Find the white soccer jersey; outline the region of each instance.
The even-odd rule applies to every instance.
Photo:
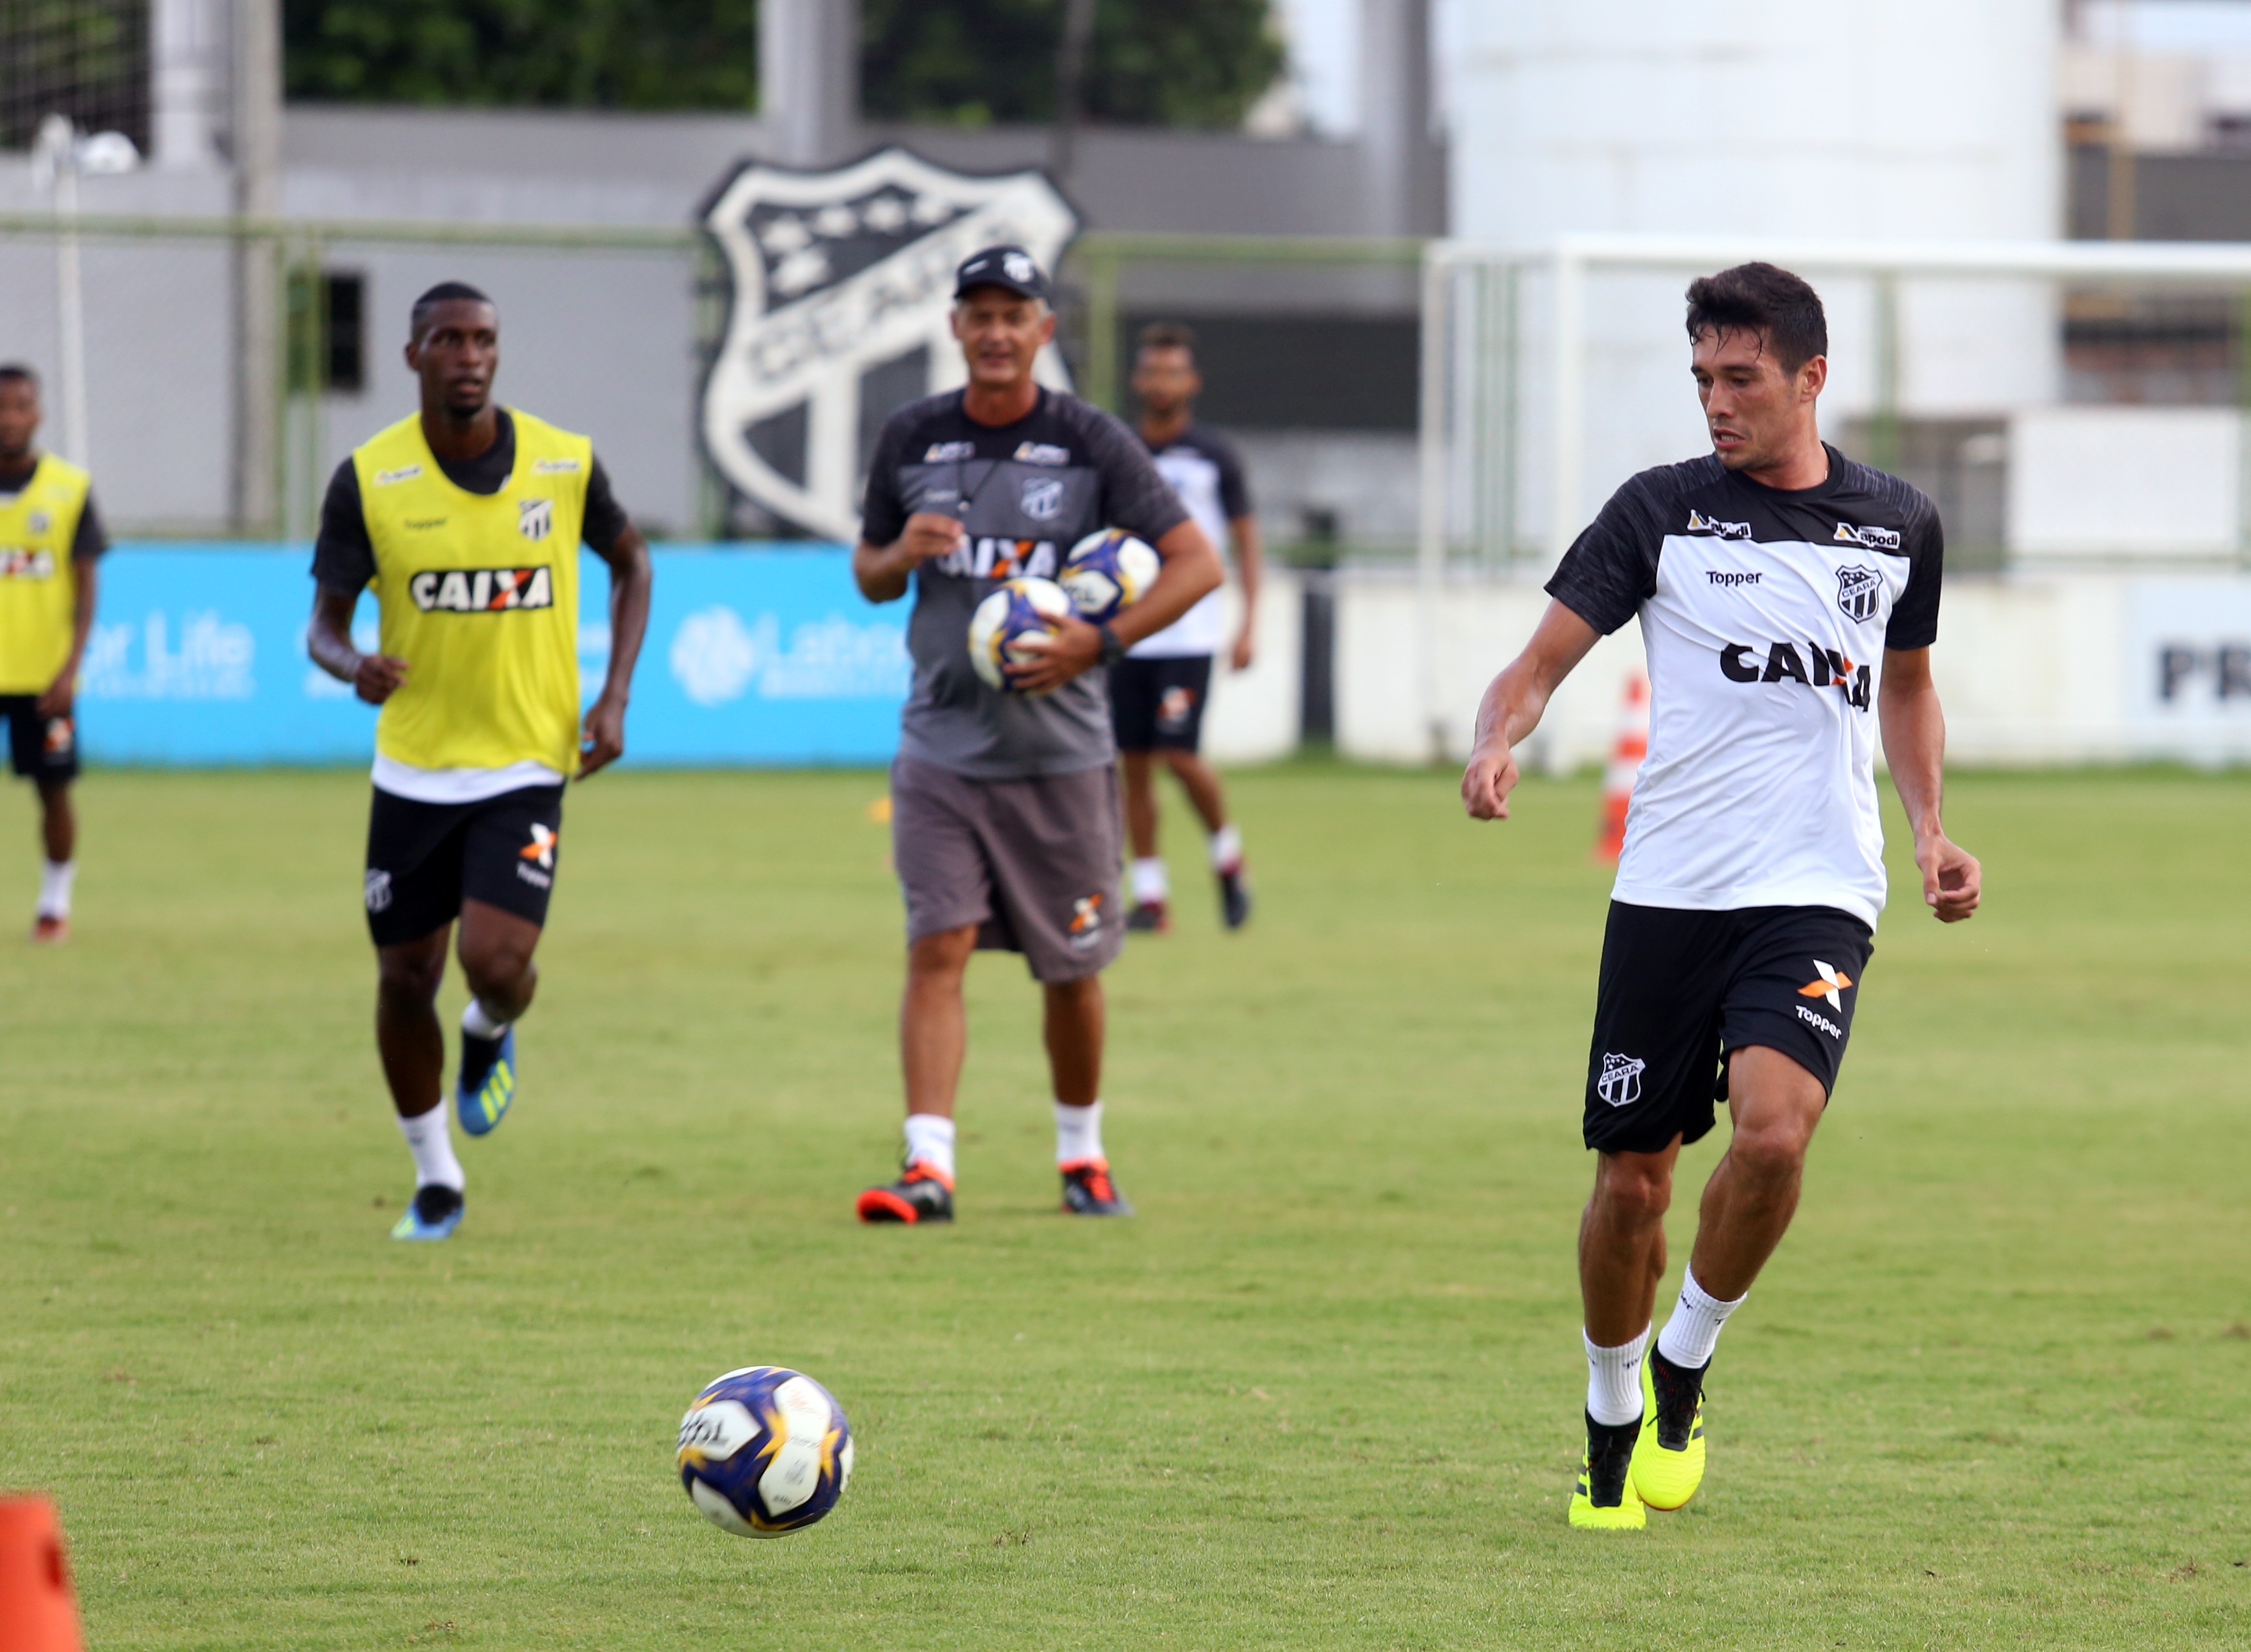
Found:
[[[1936,510],[1918,489],[1829,449],[1829,479],[1809,490],[1771,489],[1728,470],[1714,456],[1645,472],[1627,481],[1568,552],[1547,591],[1605,634],[1638,613],[1649,665],[1652,724],[1647,755],[1632,792],[1614,899],[1634,905],[1696,909],[1818,905],[1842,909],[1874,928],[1887,896],[1875,785],[1876,704],[1886,648],[1921,649],[1936,639],[1943,544]]]
[[[1183,507],[1222,556],[1229,550],[1231,521],[1250,514],[1252,508],[1240,462],[1231,446],[1208,427],[1193,424],[1174,441],[1152,453],[1156,467],[1178,495]],[[1135,645],[1129,652],[1136,658],[1208,656],[1217,653],[1223,640],[1223,614],[1220,592],[1216,589],[1202,598],[1171,626]]]

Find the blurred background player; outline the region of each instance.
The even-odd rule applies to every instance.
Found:
[[[917,592],[907,637],[914,675],[892,774],[894,857],[907,909],[907,978],[901,1011],[901,1052],[908,1117],[904,1176],[860,1195],[857,1213],[867,1222],[952,1219],[955,1094],[967,1038],[961,985],[972,951],[981,947],[1020,951],[1042,989],[1064,1208],[1094,1217],[1131,1213],[1111,1179],[1101,1138],[1100,1074],[1105,1026],[1099,975],[1122,944],[1116,757],[1102,667],[1180,617],[1223,578],[1216,554],[1129,430],[1110,414],[1035,382],[1033,364],[1056,328],[1045,275],[1021,247],[981,251],[959,266],[952,326],[967,362],[967,386],[901,407],[884,425],[871,461],[854,574],[864,596],[880,604]],[[1022,693],[995,691],[974,674],[966,637],[974,608],[1003,578],[1055,576],[1062,553],[1088,532],[1120,527],[1151,543],[1164,562],[1151,591],[1102,627],[1068,619],[1038,664],[1011,671]]]
[[[463,1017],[456,1102],[465,1130],[483,1135],[501,1122],[517,1087],[513,1025],[530,1006],[538,978],[533,960],[558,870],[564,784],[574,771],[584,779],[621,756],[627,692],[647,620],[652,578],[647,544],[617,503],[588,440],[490,400],[499,356],[496,308],[476,288],[452,281],[430,289],[413,306],[405,360],[420,379],[420,411],[377,434],[336,469],[324,501],[313,571],[319,586],[308,646],[315,662],[384,711],[378,722],[364,898],[378,960],[377,1044],[417,1172],[417,1191],[393,1237],[443,1240],[459,1225],[465,1183],[442,1106],[443,1033],[434,1008],[453,923],[461,920],[459,955],[472,997]],[[580,724],[578,548],[582,539],[610,565],[612,650],[606,685]],[[350,636],[358,595],[372,584],[380,605],[380,651],[363,655]]]
[[[35,447],[42,415],[38,377],[24,365],[0,365],[0,717],[9,723],[10,759],[15,775],[34,781],[40,803],[45,865],[31,937],[36,942],[59,943],[68,936],[75,867],[76,823],[70,787],[79,771],[74,704],[77,679],[96,605],[98,559],[107,547],[87,471]]]
[[[1911,831],[1926,904],[1943,923],[1968,919],[1980,902],[1980,865],[1947,838],[1941,819],[1944,722],[1929,660],[1939,615],[1943,543],[1936,508],[1910,484],[1850,460],[1821,440],[1815,411],[1827,371],[1825,314],[1808,283],[1769,264],[1748,264],[1691,284],[1686,326],[1713,453],[1631,477],[1573,544],[1546,588],[1553,599],[1527,646],[1486,691],[1462,792],[1473,819],[1505,819],[1518,772],[1512,749],[1535,728],[1555,688],[1596,642],[1638,615],[1652,688],[1651,744],[1634,791],[1603,949],[1582,1129],[1597,1170],[1579,1234],[1588,1379],[1586,1453],[1568,1517],[1574,1528],[1638,1529],[1648,1507],[1679,1509],[1700,1486],[1707,1453],[1700,1397],[1719,1333],[1782,1240],[1797,1204],[1804,1158],[1840,1068],[1887,885],[1874,766],[1877,731]],[[1666,1255],[1663,1222],[1679,1151],[1713,1130],[1717,1100],[1728,1104],[1732,1137],[1702,1192],[1693,1248],[1674,1310],[1653,1348],[1649,1331]]]
[[[1112,714],[1124,775],[1126,819],[1132,857],[1130,872],[1133,905],[1126,928],[1160,933],[1168,929],[1168,874],[1159,852],[1159,814],[1151,758],[1159,757],[1180,781],[1208,833],[1210,863],[1218,881],[1223,922],[1231,930],[1245,923],[1251,910],[1239,832],[1227,819],[1223,791],[1216,775],[1198,753],[1213,665],[1223,635],[1222,597],[1215,590],[1170,626],[1133,646],[1110,673]],[[1182,324],[1159,322],[1141,330],[1132,386],[1139,404],[1139,435],[1179,499],[1216,548],[1232,543],[1242,588],[1242,615],[1229,655],[1232,670],[1244,671],[1253,660],[1257,605],[1263,568],[1257,529],[1239,458],[1229,443],[1192,415],[1202,383],[1194,360],[1194,333]]]

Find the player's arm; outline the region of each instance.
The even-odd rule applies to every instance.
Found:
[[[54,680],[37,701],[37,712],[45,718],[68,717],[74,703],[75,690],[96,607],[99,583],[99,559],[107,546],[90,492],[82,508],[73,549],[74,585],[72,644],[67,655]]]
[[[1536,728],[1555,688],[1599,639],[1597,630],[1560,600],[1552,600],[1526,647],[1490,684],[1479,707],[1472,751],[1462,781],[1462,793],[1468,815],[1478,819],[1508,819],[1508,797],[1520,778],[1513,749]]]
[[[862,594],[872,603],[894,601],[906,594],[913,570],[925,562],[951,552],[965,537],[964,523],[948,513],[917,512],[908,516],[897,537],[882,545],[863,539],[854,548],[853,573]]]
[[[371,704],[382,705],[406,681],[408,662],[383,654],[361,655],[351,642],[350,629],[359,595],[377,572],[371,540],[367,532],[355,467],[349,458],[335,472],[323,501],[313,566],[316,586],[312,619],[307,633],[308,652],[313,661],[334,678],[350,684],[360,699]]]
[[[578,778],[582,781],[620,757],[625,750],[624,723],[632,677],[645,636],[653,589],[653,563],[647,542],[615,501],[606,475],[598,458],[591,463],[584,534],[586,543],[606,563],[610,574],[609,614],[611,645],[607,673],[602,691],[586,712],[583,723]]]
[[[1887,650],[1877,706],[1887,763],[1913,832],[1915,861],[1922,874],[1924,899],[1940,922],[1955,923],[1972,916],[1981,901],[1983,871],[1977,860],[1948,839],[1942,822],[1943,773],[1945,732],[1943,708],[1931,675],[1929,647]]]
[[[1230,518],[1229,528],[1242,593],[1242,611],[1238,632],[1230,656],[1231,667],[1237,672],[1247,670],[1254,660],[1257,611],[1263,584],[1263,550],[1256,517],[1247,514]]]

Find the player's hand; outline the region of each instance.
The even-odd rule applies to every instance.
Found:
[[[37,715],[46,719],[66,718],[71,715],[73,705],[78,667],[73,661],[36,701]]]
[[[1239,673],[1248,670],[1253,662],[1257,652],[1250,626],[1247,623],[1234,643],[1230,657],[1231,670]]]
[[[918,511],[911,515],[895,549],[898,556],[910,569],[949,553],[966,540],[966,529],[962,521],[949,514]]]
[[[1057,632],[1049,639],[1027,638],[1016,646],[1041,656],[1035,664],[1007,666],[1007,674],[1016,689],[1029,694],[1042,694],[1052,691],[1099,663],[1103,646],[1098,628],[1074,617],[1059,619]]]
[[[1479,745],[1465,769],[1462,784],[1462,796],[1470,818],[1483,820],[1509,819],[1508,797],[1520,779],[1519,770],[1512,750],[1505,743],[1493,742]]]
[[[605,693],[588,710],[584,720],[578,778],[581,782],[621,757],[625,749],[624,730],[625,702]]]
[[[353,686],[357,697],[369,704],[382,705],[404,684],[409,671],[408,661],[382,654],[361,655],[353,681]]]
[[[1918,835],[1914,855],[1922,875],[1925,902],[1942,923],[1956,923],[1970,917],[1980,904],[1982,891],[1982,867],[1977,860],[1939,832]]]

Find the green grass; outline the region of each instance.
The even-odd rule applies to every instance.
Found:
[[[1577,1102],[1606,879],[1585,857],[1596,809],[1589,784],[1531,783],[1505,828],[1461,820],[1451,777],[1305,766],[1236,778],[1264,908],[1246,935],[1217,934],[1174,816],[1183,921],[1112,972],[1111,1148],[1139,1219],[1093,1226],[1056,1217],[1035,994],[1014,959],[980,960],[963,1103],[962,1220],[952,1230],[858,1229],[850,1199],[897,1151],[892,1023],[901,923],[869,775],[611,776],[577,793],[516,1116],[491,1140],[465,1144],[471,1213],[455,1242],[407,1248],[384,1237],[411,1180],[371,1048],[371,970],[357,902],[366,785],[350,775],[97,776],[87,783],[78,939],[57,953],[0,945],[0,1480],[59,1498],[94,1648],[1272,1647],[2222,1648],[2250,1640],[2251,1148],[2244,942],[2251,929],[2251,777],[2146,772],[1958,779],[1950,820],[1990,868],[1988,910],[1943,930],[1907,897],[1880,936],[1852,1052],[1792,1236],[1723,1340],[1710,1400],[1713,1471],[1697,1503],[1636,1538],[1588,1539],[1562,1524],[1584,1376],[1570,1255],[1586,1182]],[[801,1365],[841,1395],[859,1432],[859,1479],[825,1525],[776,1544],[738,1542],[696,1517],[670,1469],[675,1420],[710,1376],[757,1360]],[[27,919],[35,862],[17,792],[0,915]],[[1692,1196],[1725,1132],[1684,1156]]]

